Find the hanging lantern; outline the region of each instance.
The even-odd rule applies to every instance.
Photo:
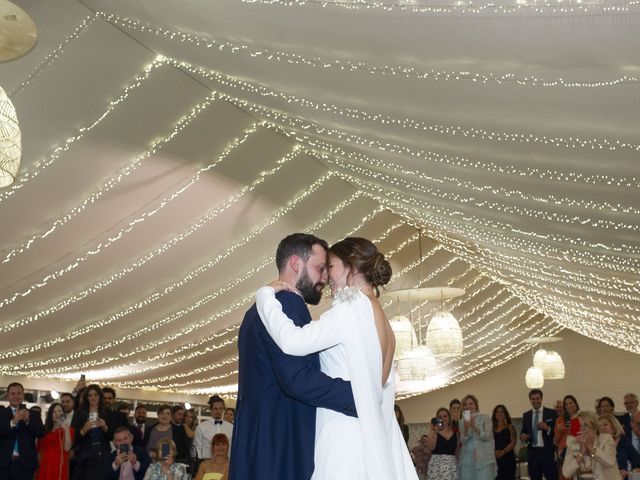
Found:
[[[527,388],[542,388],[544,384],[544,380],[543,371],[539,368],[535,366],[531,366],[527,371],[525,377],[525,381]]]
[[[543,371],[544,371],[544,363],[547,353],[547,351],[543,349],[540,349],[535,352],[533,360],[533,365]]]
[[[459,325],[457,321],[450,312],[439,311],[432,317],[427,328],[425,340],[427,345],[436,357],[451,357],[460,356],[463,352],[463,336]]]
[[[418,344],[415,332],[410,321],[406,316],[400,315],[394,315],[389,321],[395,336],[396,342],[395,358],[400,359],[405,351],[410,349]]]
[[[397,371],[402,381],[423,381],[429,376],[434,376],[437,372],[437,365],[435,357],[428,347],[422,345],[411,349],[405,350],[398,362],[397,367]]]
[[[21,144],[21,134],[15,108],[3,89],[0,86],[0,188],[5,187],[13,183],[16,177],[19,168],[22,151]]]
[[[563,379],[565,375],[565,367],[563,361],[561,357],[557,352],[553,351],[548,351],[544,359],[542,370],[545,379],[554,380],[559,379]]]

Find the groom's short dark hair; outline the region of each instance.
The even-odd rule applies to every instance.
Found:
[[[284,238],[279,244],[276,253],[276,263],[279,273],[283,270],[287,261],[291,256],[295,255],[301,258],[306,262],[309,258],[311,254],[313,246],[317,244],[321,245],[326,250],[328,250],[328,246],[327,242],[311,234],[299,233],[294,233]]]

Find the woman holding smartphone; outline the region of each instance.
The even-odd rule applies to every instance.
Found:
[[[463,413],[459,428],[461,437],[461,444],[459,466],[459,480],[495,480],[497,472],[493,432],[490,416],[478,412],[478,401],[476,397],[469,394],[462,399]]]
[[[570,434],[571,424],[571,420],[577,421],[575,418],[579,411],[579,406],[576,398],[572,395],[566,395],[563,400],[563,407],[565,414],[561,417],[557,418],[554,428],[554,442],[557,448],[558,458],[558,463],[561,471],[565,456],[567,447],[567,438]],[[560,476],[561,480],[571,480],[570,478],[564,477],[560,470]]]
[[[436,416],[432,421],[432,428],[427,437],[427,447],[432,454],[427,473],[427,480],[458,480],[458,475],[456,455],[459,446],[458,433],[451,428],[451,424],[450,411],[443,407],[437,410]]]
[[[73,425],[76,432],[74,450],[75,450],[73,470],[71,474],[71,480],[83,480],[101,478],[103,463],[110,450],[108,431],[108,414],[105,408],[102,390],[98,385],[92,384],[87,387],[83,393],[82,407],[73,415]]]
[[[67,480],[69,477],[69,452],[72,446],[73,434],[73,430],[65,420],[62,405],[59,403],[53,403],[49,408],[45,422],[46,435],[38,441],[38,452],[40,457],[39,468],[36,479],[39,480]]]
[[[165,437],[158,441],[153,453],[156,460],[147,470],[143,480],[185,480],[189,478],[184,464],[177,463],[174,461],[176,454],[176,444],[170,439]]]

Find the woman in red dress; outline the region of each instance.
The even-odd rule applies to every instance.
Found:
[[[38,443],[38,449],[40,457],[39,468],[37,476],[37,480],[68,480],[69,476],[69,451],[72,446],[73,431],[64,417],[62,407],[60,403],[53,403],[48,410],[45,422],[46,435]]]

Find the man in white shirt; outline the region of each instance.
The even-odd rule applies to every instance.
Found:
[[[543,394],[540,389],[534,389],[529,392],[529,397],[532,409],[523,414],[521,440],[528,445],[527,454],[528,469],[531,480],[542,480],[543,476],[547,480],[557,480],[557,465],[555,460],[554,429],[557,416],[557,411],[542,406]]]
[[[18,383],[10,383],[7,388],[7,398],[10,405],[0,411],[0,480],[31,480],[38,465],[38,461],[36,449],[36,440],[45,436],[45,430],[40,414],[34,411],[29,411],[24,403],[24,387]]]
[[[197,453],[198,459],[207,459],[211,458],[211,443],[214,435],[221,433],[225,434],[229,441],[229,446],[231,446],[233,428],[233,424],[223,420],[223,416],[225,408],[224,400],[219,395],[215,395],[209,398],[209,404],[212,414],[212,419],[201,423],[196,428],[193,446]]]

